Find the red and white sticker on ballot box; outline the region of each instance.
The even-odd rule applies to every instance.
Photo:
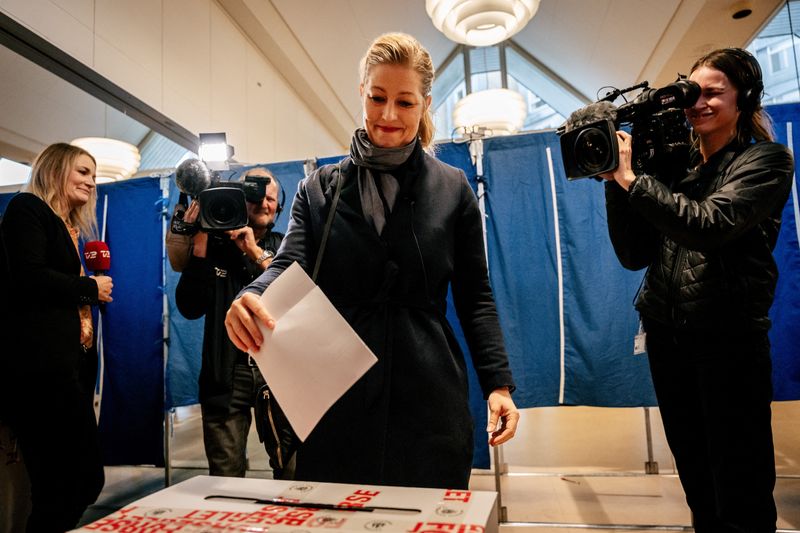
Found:
[[[136,533],[164,532],[209,533],[245,532],[300,533],[322,533],[324,529],[343,532],[404,533],[497,533],[498,528],[494,492],[358,485],[199,476],[146,497],[106,517],[85,526],[76,531]]]

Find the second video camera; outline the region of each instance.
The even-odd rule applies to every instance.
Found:
[[[616,132],[621,126],[630,125],[633,144],[632,164],[635,172],[653,174],[663,165],[674,168],[689,160],[690,132],[683,109],[694,106],[702,91],[697,83],[682,79],[659,89],[649,88],[647,82],[622,90],[616,90],[597,102],[573,112],[565,124],[558,129],[564,166],[568,179],[575,179],[595,176],[616,169],[619,163],[618,146]],[[619,96],[639,88],[645,89],[632,101],[615,108],[611,102]]]
[[[258,203],[265,197],[267,186],[272,182],[269,176],[246,176],[243,182],[223,181],[218,172],[210,171],[202,161],[195,159],[188,159],[176,168],[176,183],[182,194],[197,200],[200,211],[197,223],[189,224],[183,221],[183,213],[179,210],[172,219],[171,232],[192,236],[198,230],[217,233],[244,227],[248,224],[247,201]]]

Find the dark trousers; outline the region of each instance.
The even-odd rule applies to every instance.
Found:
[[[653,380],[668,443],[675,459],[679,475],[697,532],[776,532],[777,513],[772,493],[776,479],[770,408],[772,393],[770,348],[767,333],[731,329],[723,332],[682,332],[645,320],[648,353]]]
[[[244,477],[247,469],[247,440],[252,419],[251,409],[255,406],[256,393],[265,382],[256,366],[251,366],[244,362],[237,362],[234,367],[233,388],[230,402],[227,406],[201,405],[204,446],[208,462],[210,476]]]
[[[31,533],[63,532],[74,528],[88,506],[95,502],[104,485],[104,473],[93,406],[94,362],[90,359],[74,379],[51,379],[43,377],[18,389],[12,425],[16,433],[30,482],[31,494],[31,514],[28,519],[27,531]]]

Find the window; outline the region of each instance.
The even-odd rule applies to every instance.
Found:
[[[452,116],[456,103],[467,94],[464,72],[464,61],[463,56],[460,52],[451,56],[442,69],[438,72],[432,88],[432,100],[434,124],[437,139],[450,139],[454,128]]]
[[[564,122],[565,116],[588,103],[585,97],[570,89],[564,81],[556,79],[528,54],[512,41],[507,41],[494,46],[475,48],[459,45],[454,50],[437,73],[432,92],[436,136],[438,140],[451,139],[454,130],[452,114],[457,102],[467,94],[489,89],[509,88],[521,94],[525,100],[528,113],[522,129],[526,131],[555,128]]]
[[[792,0],[785,5],[755,38],[747,49],[755,55],[761,66],[764,84],[763,104],[796,102],[800,101],[800,83],[798,76],[797,58],[800,53],[800,45],[791,30],[799,31],[800,27],[800,0]]]
[[[30,166],[0,157],[0,188],[0,192],[8,192],[4,188],[16,191],[29,180],[31,170]]]
[[[770,73],[777,73],[789,67],[789,54],[791,51],[791,40],[781,42],[775,47],[767,47],[767,52],[769,60]]]
[[[501,50],[496,46],[470,49],[469,54],[469,64],[471,76],[471,92],[476,92],[484,90],[503,88],[500,56]]]

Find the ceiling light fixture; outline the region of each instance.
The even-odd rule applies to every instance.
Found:
[[[508,39],[522,29],[533,17],[538,9],[540,0],[426,0],[426,9],[435,27],[453,41],[474,46],[489,46]]]
[[[468,129],[481,128],[488,130],[487,135],[508,135],[516,132],[522,127],[527,113],[525,100],[521,94],[515,91],[507,89],[490,89],[469,94],[457,102],[453,112],[453,121],[456,128],[464,128]]]
[[[81,147],[92,155],[95,159],[97,164],[96,175],[96,183],[103,183],[130,178],[138,169],[141,159],[137,146],[119,140],[99,137],[85,137],[72,140],[70,144]]]

